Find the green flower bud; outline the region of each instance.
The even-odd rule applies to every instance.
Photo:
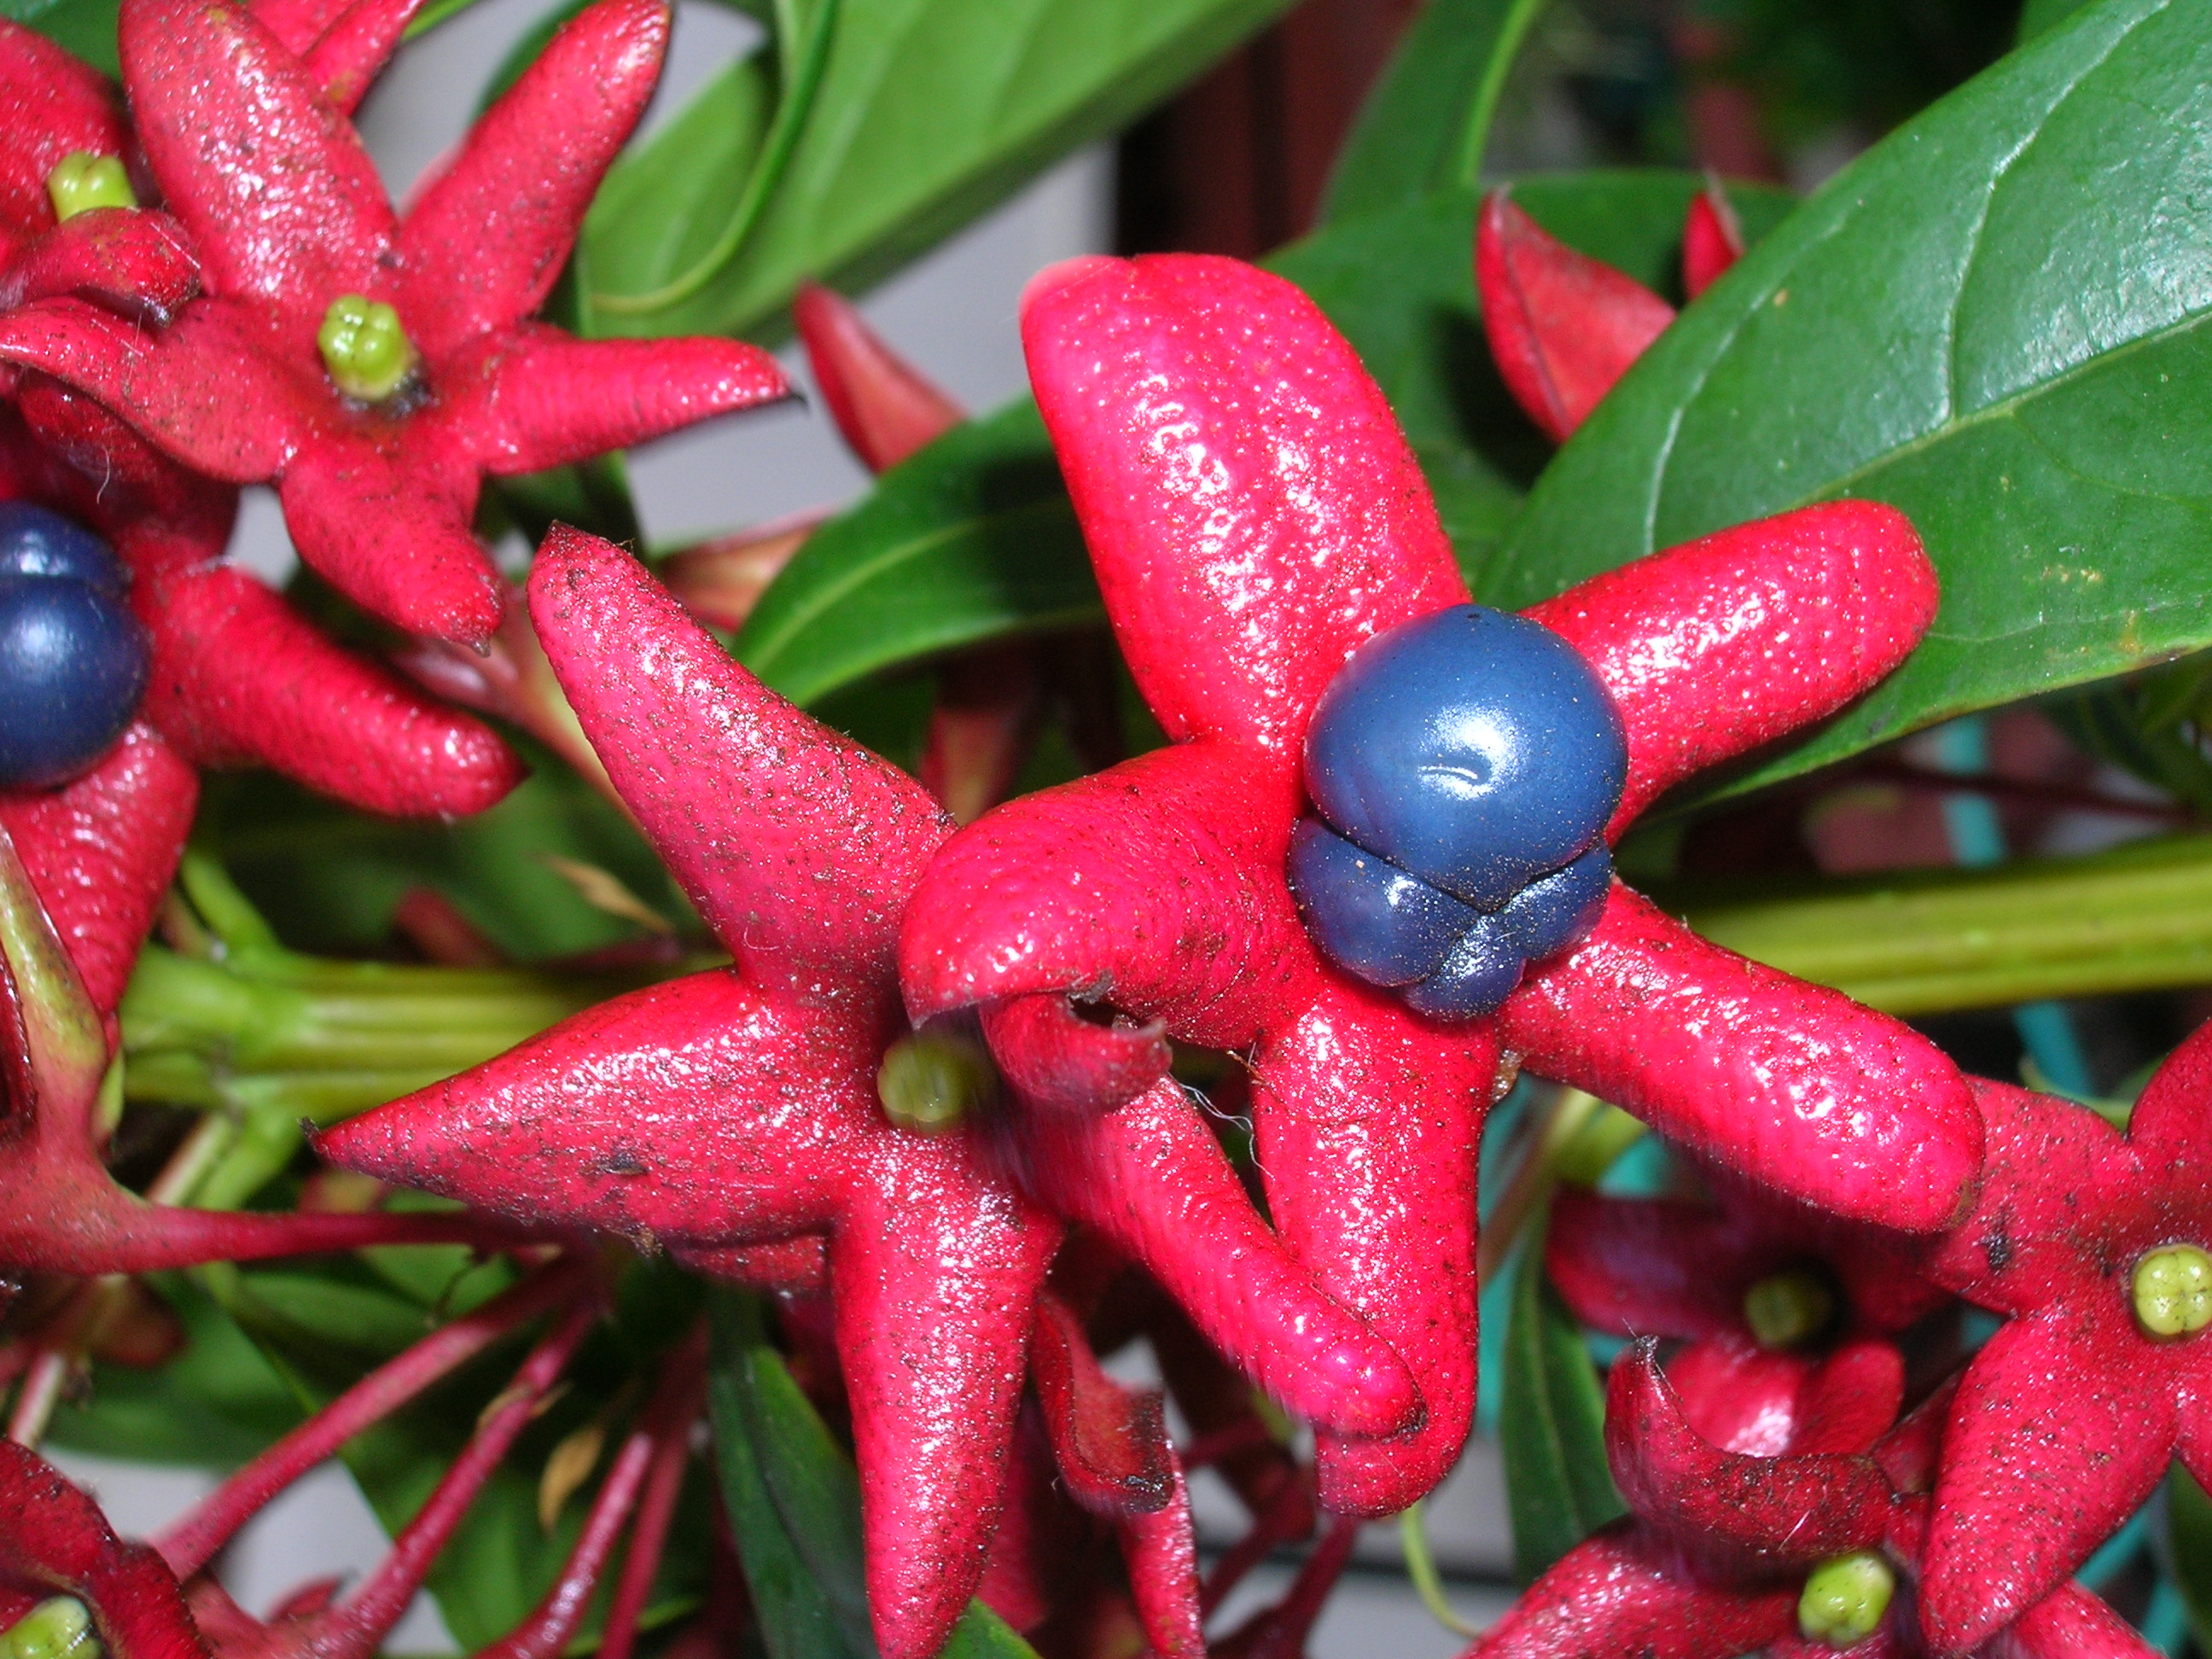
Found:
[[[82,212],[100,208],[135,208],[138,204],[122,162],[116,157],[78,150],[64,156],[48,173],[46,185],[58,219],[66,221]]]
[[[316,338],[327,372],[342,392],[363,402],[380,402],[399,389],[416,365],[417,356],[392,305],[349,294],[332,301]]]
[[[964,1036],[943,1031],[910,1034],[890,1045],[876,1076],[878,1094],[887,1116],[896,1126],[925,1134],[953,1129],[973,1111],[988,1104],[997,1093],[998,1076],[986,1053]]]
[[[73,1596],[57,1596],[40,1602],[10,1627],[0,1632],[0,1659],[100,1659],[105,1650],[94,1630],[89,1613],[82,1602]]]
[[[2134,1310],[2142,1329],[2155,1336],[2174,1337],[2194,1334],[2212,1323],[2212,1256],[2197,1244],[2176,1243],[2153,1250],[2139,1260],[2131,1279]]]
[[[1770,1350],[1784,1350],[1820,1334],[1831,1323],[1836,1310],[1835,1297],[1826,1281],[1815,1273],[1795,1269],[1765,1278],[1750,1285],[1743,1299],[1743,1316],[1759,1346]]]
[[[1808,1640],[1823,1641],[1838,1648],[1852,1646],[1874,1633],[1887,1611],[1896,1588],[1895,1572],[1881,1555],[1869,1550],[1835,1557],[1818,1565],[1808,1577],[1798,1606],[1798,1627]]]

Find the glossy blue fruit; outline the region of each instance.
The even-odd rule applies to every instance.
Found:
[[[1304,818],[1294,830],[1288,862],[1289,884],[1310,936],[1324,955],[1338,965],[1370,983],[1389,987],[1408,985],[1434,975],[1462,937],[1484,919],[1478,911],[1351,842],[1312,818]]]
[[[149,654],[143,631],[117,597],[84,581],[40,576],[0,576],[0,788],[46,787],[65,781],[92,766],[128,725],[145,687]]]
[[[1613,702],[1584,659],[1553,631],[1525,618],[1470,604],[1433,613],[1379,635],[1356,652],[1319,700],[1304,756],[1308,791],[1322,817],[1350,841],[1483,911],[1495,911],[1528,883],[1572,861],[1595,843],[1619,801],[1627,770],[1625,732]]]
[[[126,570],[105,540],[63,515],[31,502],[18,500],[0,501],[0,579],[20,575],[70,580],[92,586],[119,599],[126,585]]]

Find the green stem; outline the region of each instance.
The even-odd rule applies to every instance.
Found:
[[[1527,34],[1546,4],[1546,0],[1512,0],[1483,70],[1462,131],[1455,177],[1460,186],[1471,191],[1479,185],[1490,131],[1508,77]]]
[[[1684,893],[1677,905],[1695,931],[1718,944],[1893,1013],[1907,1015],[2212,981],[2212,836],[2188,836],[2140,843],[2081,860],[2017,862],[1988,870],[1900,872],[1747,902],[1705,905]]]
[[[1478,1629],[1462,1620],[1449,1605],[1427,1540],[1422,1504],[1418,1501],[1399,1516],[1400,1532],[1408,1577],[1425,1606],[1439,1624],[1455,1634],[1465,1638],[1479,1634]]]

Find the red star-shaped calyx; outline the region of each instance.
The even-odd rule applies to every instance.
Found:
[[[1711,1201],[1605,1195],[1576,1186],[1563,1187],[1553,1200],[1545,1234],[1546,1269],[1571,1311],[1584,1323],[1620,1336],[1644,1335],[1788,1350],[1839,1336],[1887,1335],[1901,1331],[1949,1299],[1920,1274],[1913,1241],[1885,1230],[1844,1222],[1711,1170],[1704,1171]]]
[[[1632,1511],[1562,1557],[1468,1653],[1467,1659],[1693,1659],[1756,1651],[1778,1659],[1925,1659],[1932,1651],[1915,1617],[1912,1586],[1928,1513],[1925,1490],[1939,1443],[1946,1396],[1941,1393],[1892,1428],[1904,1383],[1897,1351],[1885,1344],[1848,1344],[1782,1389],[1754,1362],[1747,1371],[1660,1370],[1654,1342],[1638,1342],[1617,1361],[1608,1382],[1606,1444],[1614,1478]],[[1980,1659],[2148,1659],[2152,1651],[2099,1599],[2067,1583],[1976,1651]],[[1871,1575],[1879,1586],[1873,1599],[1820,1631],[1807,1616],[1821,1611],[1808,1584],[1838,1565]],[[1777,1449],[1752,1453],[1730,1432],[1745,1425]]]
[[[1474,1146],[1504,1051],[1611,1101],[1754,1177],[1844,1213],[1927,1231],[1958,1214],[1978,1162],[1978,1128],[1963,1080],[1936,1048],[1893,1021],[1705,944],[1617,884],[1594,933],[1574,953],[1537,968],[1494,1018],[1441,1025],[1325,964],[1306,937],[1285,881],[1286,848],[1304,805],[1300,751],[1316,699],[1356,647],[1381,630],[1468,599],[1421,474],[1380,392],[1322,314],[1288,283],[1231,260],[1182,256],[1063,265],[1033,283],[1023,314],[1030,370],[1125,656],[1173,745],[987,815],[945,846],[908,913],[901,961],[909,1012],[917,1020],[979,1003],[1002,1069],[1092,1097],[1038,1133],[1118,1118],[1094,1109],[1162,1063],[1141,1025],[1111,1032],[1073,1018],[1067,998],[1093,999],[1179,1039],[1250,1056],[1259,1165],[1279,1233],[1320,1281],[1391,1340],[1421,1379],[1426,1420],[1398,1437],[1322,1440],[1323,1499],[1343,1512],[1391,1514],[1430,1489],[1458,1455],[1474,1400]],[[1630,772],[1612,832],[1681,778],[1833,712],[1898,664],[1934,613],[1935,580],[1909,525],[1886,507],[1843,501],[1718,534],[1598,578],[1531,611],[1584,655],[1620,711]],[[1084,1204],[1131,1203],[1100,1177],[1066,1174],[1050,1200],[1081,1218]],[[1110,1090],[1085,1066],[1103,1048],[1121,1071]]]
[[[2124,1136],[2087,1109],[2001,1083],[1977,1082],[1988,1148],[1983,1192],[1970,1215],[1928,1260],[1929,1276],[1972,1302],[2010,1318],[1974,1358],[1961,1383],[1948,1427],[1927,1555],[1926,1620],[1942,1648],[1966,1648],[2016,1614],[2081,1562],[2148,1498],[2177,1452],[2200,1480],[2212,1480],[2212,1439],[2203,1430],[2212,1388],[2212,1025],[2180,1047],[2142,1091]]]
[[[61,217],[48,182],[71,156],[94,156],[119,165],[136,160],[136,148],[113,89],[101,76],[53,43],[20,24],[0,19],[0,313],[39,299],[73,295],[135,318],[162,322],[197,289],[197,268],[182,232],[167,214],[118,206],[94,207]]]
[[[81,299],[51,299],[0,319],[0,357],[50,375],[100,401],[160,448],[199,472],[231,483],[276,482],[301,556],[362,605],[417,634],[479,643],[499,624],[501,592],[470,524],[483,475],[526,472],[605,453],[706,417],[785,395],[785,381],[764,352],[726,339],[584,342],[528,319],[555,282],[594,188],[643,110],[665,52],[670,14],[660,0],[602,0],[564,27],[399,221],[343,110],[362,77],[343,70],[380,56],[352,36],[303,61],[251,13],[223,0],[128,0],[119,23],[125,82],[150,171],[198,253],[204,295],[151,333]],[[378,377],[346,392],[334,376],[345,350]],[[363,29],[373,42],[404,9],[368,7]],[[352,331],[329,336],[349,305]],[[342,34],[359,6],[331,26]]]
[[[557,529],[539,554],[529,589],[532,619],[555,672],[623,799],[736,962],[603,1004],[465,1075],[328,1131],[320,1149],[339,1164],[459,1197],[495,1213],[597,1229],[661,1246],[708,1270],[819,1276],[822,1235],[863,1486],[872,1607],[885,1653],[915,1659],[938,1647],[978,1582],[997,1512],[1033,1306],[1060,1227],[1000,1174],[988,1132],[921,1134],[892,1127],[878,1105],[878,1070],[904,1032],[893,962],[903,902],[951,827],[916,781],[788,706],[748,676],[625,554],[576,532]],[[1417,1407],[1413,1384],[1384,1344],[1313,1289],[1247,1204],[1230,1165],[1176,1087],[1162,1082],[1116,1121],[1082,1127],[1091,1166],[1113,1164],[1123,1188],[1108,1196],[1142,1218],[1116,1237],[1217,1342],[1308,1415],[1376,1432],[1398,1425]],[[1055,1148],[1024,1142],[1018,1155],[1050,1165]]]

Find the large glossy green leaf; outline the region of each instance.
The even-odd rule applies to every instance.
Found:
[[[821,83],[772,199],[735,256],[696,293],[663,309],[623,314],[595,309],[588,323],[600,333],[757,332],[773,325],[799,281],[811,276],[855,288],[881,276],[998,202],[1054,160],[1117,128],[1281,9],[1285,0],[1004,0],[980,13],[969,0],[842,0]],[[617,167],[586,228],[586,244],[599,293],[635,295],[670,283],[722,237],[775,100],[758,60],[748,60],[701,94],[702,104],[728,110],[723,118],[684,116]]]
[[[2169,1476],[2166,1490],[2165,1550],[2170,1571],[2182,1595],[2200,1645],[2212,1638],[2212,1498],[2178,1464]]]
[[[712,1341],[709,1400],[722,1489],[769,1659],[873,1659],[876,1653],[866,1601],[858,1474],[769,1343],[757,1302],[741,1291],[719,1290],[711,1300]],[[1035,1659],[1034,1650],[994,1613],[973,1601],[940,1655],[940,1659]]]
[[[1504,1456],[1517,1578],[1525,1583],[1534,1580],[1598,1527],[1625,1512],[1607,1466],[1603,1437],[1604,1398],[1581,1334],[1543,1273],[1540,1236],[1522,1246],[1505,1341],[1499,1436]]]
[[[1403,37],[1382,77],[1364,106],[1334,167],[1323,209],[1325,221],[1361,216],[1456,186],[1466,189],[1477,184],[1487,136],[1507,73],[1529,27],[1547,0],[1430,0]]]
[[[1550,467],[1481,587],[1493,603],[1522,605],[1662,545],[1807,502],[1851,494],[1889,501],[1911,514],[1942,572],[1944,605],[1931,635],[1905,667],[1842,718],[1758,769],[1757,780],[1789,775],[1954,714],[2119,672],[2212,641],[2203,569],[2212,519],[2212,250],[2198,203],[2212,179],[2212,9],[2109,0],[1955,92],[1836,177],[1656,343]]]
[[[954,431],[884,477],[863,502],[817,532],[764,598],[738,641],[738,654],[772,685],[806,702],[885,668],[990,638],[1097,620],[1100,604],[1056,465],[1034,404],[1026,400]],[[1476,196],[1454,190],[1334,226],[1274,255],[1270,264],[1304,287],[1349,338],[1386,392],[1421,459],[1462,561],[1476,566],[1487,557],[1550,448],[1514,406],[1494,372],[1482,337],[1470,266]],[[1517,200],[1556,234],[1660,289],[1673,289],[1683,216],[1701,181],[1686,173],[1618,171],[1532,178],[1516,187]],[[1755,237],[1782,218],[1793,203],[1780,191],[1744,186],[1735,194],[1747,234]]]
[[[1102,607],[1058,470],[1035,406],[1025,401],[987,419],[957,428],[890,472],[859,507],[817,531],[763,599],[738,639],[736,653],[756,673],[794,700],[806,702],[894,663],[1008,634],[1097,620]]]

